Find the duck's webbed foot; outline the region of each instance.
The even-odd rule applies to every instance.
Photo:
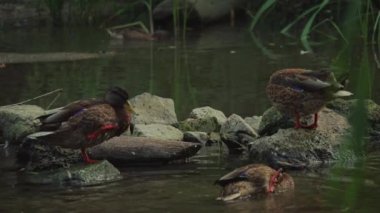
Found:
[[[90,164],[96,163],[99,161],[91,159],[88,155],[86,151],[86,148],[81,148],[81,152],[83,159],[85,163]]]
[[[299,113],[297,111],[296,114],[296,120],[294,128],[297,129],[301,128],[308,129],[316,129],[318,126],[317,121],[318,123],[318,113],[315,113],[314,116],[314,120],[313,124],[309,125],[310,126],[305,126],[301,124],[300,119],[301,118]]]

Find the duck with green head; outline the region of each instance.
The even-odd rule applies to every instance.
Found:
[[[89,158],[86,148],[99,144],[115,136],[119,136],[131,126],[131,114],[133,111],[130,105],[127,101],[129,97],[127,92],[123,89],[119,87],[110,88],[102,99],[95,99],[81,100],[73,102],[53,113],[39,117],[42,124],[39,132],[29,135],[28,139],[36,139],[50,145],[59,146],[65,148],[80,149],[85,163],[94,163],[95,161]]]
[[[318,117],[318,113],[328,101],[332,100],[335,98],[353,95],[350,92],[343,90],[343,85],[337,82],[333,73],[325,70],[310,70],[295,68],[290,68],[277,71],[272,74],[266,88],[266,92],[273,105],[281,112],[284,114],[295,117],[295,128],[308,128],[313,129],[317,128]],[[314,121],[312,125],[306,126],[301,125],[300,117],[314,114]]]

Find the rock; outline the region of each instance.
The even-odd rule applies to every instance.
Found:
[[[216,118],[214,117],[210,117],[206,118],[198,118],[200,119],[189,118],[179,123],[179,129],[185,132],[186,131],[196,131],[209,133],[212,132],[219,132],[221,126],[219,124]]]
[[[208,134],[204,132],[195,132],[187,131],[189,132],[184,132],[184,138],[183,140],[187,142],[194,142],[199,143],[203,145],[207,145],[207,142],[208,144],[210,138]]]
[[[183,133],[178,129],[174,127],[169,125],[157,124],[150,124],[146,125],[142,124],[137,124],[139,125],[135,125],[133,135],[135,136],[144,137],[148,137],[157,139],[170,140],[182,140],[183,138]]]
[[[251,116],[253,117],[248,117],[244,118],[245,122],[251,126],[257,133],[259,129],[259,128],[262,118],[262,116]]]
[[[32,172],[26,172],[21,175],[21,180],[26,183],[33,184],[44,184],[64,186],[87,186],[103,184],[123,179],[122,177],[118,169],[117,169],[111,164],[107,161],[102,161],[94,164],[78,164],[73,166],[69,168],[61,168],[53,170],[46,171]]]
[[[12,106],[8,106],[0,107],[0,132],[4,140],[12,141],[16,141],[20,142],[25,136],[32,133],[36,131],[40,123],[37,119],[35,118],[44,114],[44,110],[38,106],[32,105],[14,105]]]
[[[226,122],[226,117],[223,112],[214,109],[208,106],[204,106],[206,107],[202,107],[194,109],[191,112],[188,119],[184,120],[185,121],[180,122],[179,128],[183,131],[196,131],[209,133],[212,132],[219,132],[220,129],[222,124]]]
[[[220,132],[221,137],[222,141],[226,144],[231,154],[232,153],[237,153],[242,152],[242,151],[247,149],[247,146],[249,142],[254,140],[258,135],[255,130],[242,119],[239,115],[233,114],[232,114],[222,126]]]
[[[225,123],[227,119],[223,112],[219,110],[214,109],[208,106],[203,107],[197,108],[192,110],[189,116],[189,118],[199,119],[208,118],[216,118],[217,121],[220,126],[224,123]]]
[[[213,143],[217,143],[222,142],[221,138],[220,133],[215,132],[211,132],[210,134],[209,132],[209,142]]]
[[[162,140],[142,137],[136,137],[122,136],[120,137],[115,137],[106,142],[91,148],[88,150],[91,157],[95,159],[106,159],[116,163],[126,163],[130,164],[149,163],[165,163],[176,160],[188,158],[196,154],[201,147],[201,145],[195,143],[179,141]]]
[[[275,133],[281,128],[286,129],[284,128],[289,128],[294,126],[294,122],[288,117],[284,115],[280,112],[274,107],[271,107],[263,113],[263,115],[261,121],[259,125],[258,133],[261,135],[271,135]]]
[[[349,119],[358,100],[356,99],[347,100],[341,99],[336,99],[333,101],[329,102],[326,106],[331,109],[343,115]],[[367,109],[367,119],[369,123],[371,128],[376,131],[380,131],[380,106],[377,104],[372,100],[365,100],[364,104],[366,109]]]
[[[161,124],[174,125],[178,123],[177,117],[175,111],[174,105],[174,101],[168,98],[164,98],[147,93],[143,93],[143,94],[136,96],[129,101],[133,108],[136,113],[134,114],[132,119],[134,124]]]
[[[31,140],[27,140],[22,143],[19,149],[17,154],[18,162],[28,171],[40,171],[56,169],[61,168],[68,168],[72,164],[78,163],[83,161],[80,155],[80,151],[72,149],[66,149],[56,146],[51,146],[42,142]]]
[[[279,129],[275,134],[259,138],[250,144],[250,157],[255,161],[263,162],[276,167],[287,167],[298,168],[313,167],[333,162],[339,159],[345,159],[346,161],[353,162],[355,158],[353,152],[347,150],[343,151],[342,146],[344,146],[345,138],[349,133],[350,126],[346,118],[331,110],[324,107],[319,114],[319,126],[316,130],[302,129],[296,129],[292,128],[286,129]],[[276,126],[274,125],[268,124],[268,126]]]

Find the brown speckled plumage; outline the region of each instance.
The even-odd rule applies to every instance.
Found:
[[[332,72],[324,71],[316,71],[301,69],[293,69],[285,69],[277,71],[272,74],[266,88],[266,92],[273,105],[281,112],[289,116],[296,116],[298,120],[300,116],[315,114],[315,118],[317,118],[317,113],[326,103],[334,98],[337,93],[336,92],[341,90],[343,86],[337,82]],[[313,128],[317,126],[315,121]],[[344,95],[350,94],[345,91]]]
[[[121,134],[128,129],[132,111],[128,102],[128,94],[122,89],[118,87],[114,87],[108,91],[103,99],[96,99],[82,100],[73,102],[53,113],[40,117],[41,122],[42,124],[40,128],[41,131],[28,136],[29,138],[36,139],[43,141],[47,144],[74,149],[81,149],[84,160],[89,163],[94,162],[88,156],[85,150],[87,148],[101,143],[113,137]]]
[[[271,186],[271,181],[273,177],[277,177],[277,182],[273,186],[274,192],[281,191],[285,191],[294,188],[294,183],[292,177],[288,174],[277,171],[265,165],[261,164],[251,164],[246,166],[238,168],[220,178],[220,179],[215,182],[223,187],[223,188],[219,197],[226,200],[233,199],[238,199],[247,197],[264,195],[273,192],[268,190]]]
[[[58,129],[54,130],[55,134],[48,135],[43,138],[50,144],[60,146],[64,148],[68,148],[77,149],[84,147],[89,147],[94,146],[101,143],[106,140],[110,139],[111,137],[116,136],[116,129],[109,131],[105,134],[100,135],[100,137],[93,140],[88,140],[87,135],[99,129],[103,126],[108,124],[118,126],[118,120],[114,109],[110,105],[106,104],[102,104],[98,103],[87,108],[85,108],[78,112],[73,116],[69,117],[67,121],[63,121]],[[122,132],[123,132],[127,129],[128,125],[126,120],[124,120],[125,123]]]

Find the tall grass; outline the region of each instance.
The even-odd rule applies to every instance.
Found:
[[[352,180],[349,184],[345,185],[346,189],[343,195],[342,194],[329,197],[332,202],[340,204],[342,209],[346,209],[350,211],[354,211],[360,209],[365,212],[365,207],[360,206],[360,199],[365,183],[366,161],[365,161],[367,142],[366,137],[369,131],[368,116],[368,108],[366,100],[372,97],[373,75],[375,68],[371,62],[370,48],[374,48],[376,45],[373,41],[375,36],[376,30],[371,30],[377,28],[378,22],[373,20],[373,8],[370,0],[364,1],[351,1],[348,6],[345,16],[345,21],[342,25],[342,32],[348,41],[343,46],[339,54],[332,65],[341,73],[348,73],[351,78],[355,95],[357,99],[356,103],[352,110],[350,122],[352,126],[351,138],[347,141],[349,149],[353,151],[359,160],[356,164],[356,169],[352,176]],[[344,169],[338,168],[334,171],[337,176],[344,176]],[[333,185],[341,184],[343,183],[333,183]]]

